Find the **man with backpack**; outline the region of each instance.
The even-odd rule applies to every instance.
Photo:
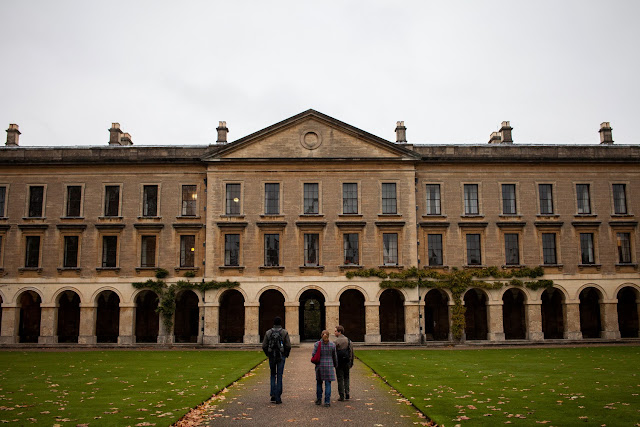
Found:
[[[334,331],[336,338],[335,343],[337,351],[338,363],[338,367],[336,368],[339,396],[339,401],[350,400],[350,391],[349,372],[353,364],[354,357],[352,341],[344,335],[344,327],[341,325],[337,325]]]
[[[281,398],[283,389],[282,384],[283,373],[286,357],[288,357],[291,350],[291,345],[288,331],[282,327],[282,319],[279,317],[274,317],[274,326],[265,333],[264,339],[262,345],[263,350],[269,358],[270,374],[271,374],[270,389],[271,401],[277,404],[282,404]]]

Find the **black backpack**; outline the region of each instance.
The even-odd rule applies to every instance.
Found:
[[[346,349],[337,350],[338,364],[342,366],[351,364],[350,363],[350,354],[351,342],[349,338],[348,343],[348,345]]]
[[[272,328],[268,343],[268,353],[270,357],[273,357],[276,362],[280,362],[284,354],[284,347],[282,333],[282,329],[276,329],[278,330]]]

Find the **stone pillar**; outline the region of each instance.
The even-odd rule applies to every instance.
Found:
[[[380,301],[365,301],[365,323],[366,327],[365,332],[365,342],[370,343],[377,343],[381,342],[379,313],[380,305]]]
[[[158,313],[159,327],[157,341],[158,344],[172,344],[174,341],[174,336],[175,316],[175,312],[172,317],[172,321],[173,325],[170,330],[166,328],[164,316]]]
[[[448,340],[450,341],[454,341],[454,339],[452,331],[452,320],[453,310],[455,306],[455,304],[453,300],[449,300],[448,303],[448,323],[449,327]],[[460,341],[463,342],[466,338],[465,332],[463,330],[463,334]]]
[[[13,344],[18,342],[19,318],[20,308],[15,305],[9,305],[3,303],[1,308],[2,312],[2,323],[0,326],[2,335],[0,337],[0,344]]]
[[[498,302],[488,302],[487,306],[488,340],[493,341],[504,341],[505,337],[503,325],[503,307],[502,300]]]
[[[57,343],[57,336],[55,336],[55,331],[57,320],[57,310],[55,304],[41,304],[41,320],[40,335],[38,339],[38,344],[50,344]]]
[[[135,321],[135,309],[136,311],[135,303],[120,303],[119,333],[118,342],[119,345],[131,345],[135,343],[134,329]]]
[[[583,339],[580,326],[580,321],[579,302],[574,303],[565,303],[564,310],[563,309],[565,330],[564,335],[565,339],[576,340]]]
[[[526,309],[527,331],[527,339],[533,341],[540,341],[544,339],[544,336],[542,328],[542,320],[541,301],[536,301],[534,302],[530,302],[525,305]]]
[[[198,317],[198,330],[197,343],[199,344],[203,344],[204,328],[204,303],[199,303],[198,306],[199,310]]]
[[[204,327],[203,344],[207,345],[211,345],[218,344],[220,339],[219,334],[219,303],[204,303]],[[245,322],[246,325],[246,319]]]
[[[286,324],[285,326],[289,334],[291,344],[300,344],[299,318],[299,312],[300,302],[285,302],[285,312]]]
[[[602,326],[603,330],[600,336],[605,339],[621,339],[619,328],[617,308],[617,299],[613,302],[609,301],[600,303],[601,310]]]
[[[87,344],[92,345],[97,343],[96,330],[96,324],[97,306],[93,304],[80,304],[80,322],[78,342],[80,344]]]
[[[339,325],[339,310],[340,302],[325,302],[325,325],[332,333],[335,326]]]
[[[405,309],[405,334],[404,338],[405,342],[410,343],[416,343],[420,342],[420,303],[416,301],[405,301],[404,305]]]
[[[256,344],[260,344],[259,327],[259,310],[260,302],[245,302],[245,328],[244,343]]]

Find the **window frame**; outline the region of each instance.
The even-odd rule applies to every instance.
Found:
[[[321,266],[320,257],[320,233],[314,232],[304,233],[303,238],[303,266],[308,267],[317,267]],[[309,244],[316,242],[313,249],[315,252],[315,262],[309,262]],[[313,236],[312,242],[308,240]]]
[[[505,266],[517,266],[522,265],[521,260],[520,233],[507,232],[503,234],[504,248],[504,256]],[[510,262],[510,253],[513,253],[514,248],[515,250],[515,262]],[[509,247],[509,245],[512,245],[515,236],[515,247]]]
[[[321,207],[321,187],[320,182],[303,182],[302,185],[302,206],[303,208],[302,215],[321,215],[322,210]],[[306,186],[309,185],[315,185],[317,192],[316,196],[317,208],[316,212],[307,212],[307,197]]]
[[[629,215],[629,208],[627,191],[627,187],[628,187],[627,183],[620,182],[616,182],[611,184],[612,205],[612,209],[613,215],[622,215],[624,216]],[[622,197],[623,195],[622,201],[624,205],[624,212],[619,212],[616,206],[617,205],[616,190],[615,190],[617,186],[622,186]]]
[[[482,216],[481,211],[480,201],[481,197],[480,195],[481,189],[479,183],[462,183],[463,189],[463,216],[467,217],[471,216],[472,217]],[[476,210],[474,213],[471,208],[473,207],[471,203],[474,200],[470,197],[468,197],[467,188],[471,189],[471,188],[475,187],[475,204]],[[469,193],[469,196],[473,195]]]
[[[425,216],[443,216],[442,201],[442,183],[425,183]],[[430,185],[431,186],[437,187],[437,200],[433,199],[434,202],[437,202],[437,213],[429,213],[430,201],[429,194],[430,196],[429,189]]]
[[[41,219],[46,218],[46,206],[47,188],[47,184],[27,184],[26,211],[25,219]],[[37,187],[42,187],[42,197],[40,209],[40,215],[31,215],[31,209],[32,189]]]
[[[388,266],[395,267],[400,265],[400,252],[399,247],[400,243],[399,232],[382,232],[382,266]],[[393,259],[395,255],[395,263]],[[395,236],[395,239],[392,238]]]
[[[102,209],[102,218],[122,218],[122,208],[123,188],[123,184],[119,183],[103,183],[103,196],[102,200],[103,204]],[[107,212],[108,205],[107,200],[107,187],[118,187],[118,211],[116,215],[108,215]]]
[[[281,182],[273,181],[267,181],[269,182],[264,182],[262,187],[263,191],[263,216],[278,216],[282,215],[282,193],[283,187]],[[267,191],[268,187],[272,189],[272,186],[277,186],[277,191]],[[277,199],[273,200],[268,198],[269,195],[275,195]],[[276,209],[273,211],[267,209],[269,209]]]
[[[361,260],[360,247],[361,249],[360,240],[360,234],[362,233],[349,231],[342,233],[342,243],[343,241],[342,249],[342,265],[347,266],[358,266],[362,265]],[[348,250],[350,253],[354,253],[354,249],[355,251],[356,263],[347,263],[348,255]],[[348,239],[348,236],[354,236],[356,237],[355,241],[356,245],[355,249],[352,247],[348,248],[346,247],[348,243],[352,243],[353,241]]]
[[[618,253],[617,260],[619,265],[632,265],[634,262],[633,252],[632,235],[629,231],[616,231],[615,239],[616,237],[617,255]],[[623,259],[623,250],[620,237],[622,235],[626,235],[627,239],[628,261]]]
[[[223,258],[224,256],[223,263],[224,267],[240,267],[242,264],[242,258],[241,260],[242,252],[241,250],[242,246],[242,238],[241,233],[224,233],[223,243],[224,247]],[[237,236],[237,264],[233,264],[227,261],[227,254],[231,252],[227,248],[228,241],[227,243],[227,236]]]
[[[159,250],[159,238],[158,234],[152,233],[140,233],[139,240],[140,255],[139,258],[139,268],[158,268],[159,262],[158,256]],[[147,247],[145,251],[145,242],[151,241],[149,240],[153,238],[153,252]],[[149,263],[146,259],[151,252],[153,255],[153,265],[149,265]]]
[[[382,215],[398,215],[398,181],[384,181],[380,183],[381,205],[381,211]],[[393,197],[385,197],[385,186],[393,186]],[[386,211],[385,206],[391,204],[392,203],[392,211]],[[384,202],[387,201],[387,204]],[[393,202],[389,202],[392,200]],[[387,206],[388,210],[389,206]]]
[[[429,267],[440,267],[444,266],[444,233],[427,233],[427,259]],[[435,248],[434,250],[436,253],[436,261],[439,259],[440,263],[432,263],[431,250],[432,252],[432,237],[439,237],[439,248]],[[437,253],[439,250],[439,258]]]
[[[4,198],[3,202],[0,206],[0,218],[8,218],[7,212],[8,208],[8,202],[9,188],[9,184],[0,184],[0,188],[4,188]]]
[[[44,235],[42,234],[30,234],[24,234],[24,250],[23,265],[25,269],[42,269],[42,252],[43,247]],[[30,239],[38,238],[38,248],[37,261],[36,265],[29,265],[30,252],[29,243]]]
[[[85,184],[83,183],[68,183],[64,185],[64,194],[63,218],[84,218],[84,206]],[[70,199],[69,194],[69,190],[73,187],[80,187],[80,195],[79,204],[78,211],[79,209],[78,215],[70,215],[69,208]]]
[[[62,261],[61,263],[62,269],[76,269],[80,268],[80,248],[81,236],[78,234],[66,234],[61,236],[63,248],[62,253]],[[76,238],[75,259],[75,265],[68,265],[67,262],[68,248],[67,243],[67,239]]]
[[[501,215],[506,216],[518,216],[518,209],[519,205],[517,201],[518,197],[518,187],[516,183],[500,183],[501,207]],[[513,190],[512,199],[505,199],[505,187],[512,187]],[[513,211],[508,213],[505,209],[507,201],[512,201],[512,205]]]
[[[263,260],[264,262],[263,267],[282,267],[281,259],[280,240],[281,233],[265,232],[263,235],[263,248],[264,256]],[[267,239],[270,239],[273,238],[275,243],[276,243],[275,248],[269,248]],[[269,254],[269,251],[277,251],[277,260],[274,264],[272,258],[273,254]]]
[[[181,233],[179,236],[179,257],[178,262],[179,268],[184,269],[196,269],[197,239],[197,234]],[[188,252],[184,244],[185,240],[188,236],[193,238],[193,247]],[[187,253],[191,254],[192,261],[192,265],[186,265],[187,258]]]
[[[342,205],[341,214],[344,215],[360,215],[361,210],[360,207],[360,196],[361,192],[359,186],[360,188],[360,181],[345,181],[341,183],[341,201]],[[345,198],[345,185],[355,185],[355,199],[353,197]],[[347,200],[351,201],[355,200],[355,207],[356,211],[354,212],[345,212],[345,209]]]
[[[587,232],[579,232],[580,256],[580,265],[590,266],[597,265],[596,242],[596,237],[594,232],[589,231]],[[591,261],[584,262],[585,260],[585,243],[590,243],[591,247],[587,248],[586,256],[591,256]],[[586,237],[590,235],[590,239]],[[589,249],[592,251],[589,253]],[[585,239],[582,237],[585,236]]]
[[[222,183],[223,187],[223,194],[225,195],[224,204],[224,209],[223,216],[232,216],[236,217],[239,216],[243,216],[243,194],[244,186],[242,182],[234,181],[226,181]],[[230,196],[229,189],[230,186],[238,186],[239,191],[238,194],[238,201],[237,212],[231,212],[231,205],[229,205]]]
[[[141,183],[141,201],[140,218],[161,218],[160,211],[161,185],[157,183]],[[146,211],[146,204],[147,200],[146,195],[146,189],[150,187],[156,187],[155,204],[155,215],[149,215]]]
[[[180,183],[180,204],[179,217],[184,218],[200,218],[199,203],[199,184],[191,182],[193,183]],[[185,200],[185,187],[195,187],[195,190],[192,196],[192,201]],[[194,201],[195,198],[195,202],[193,208],[193,214],[189,214],[189,203]]]
[[[541,182],[543,183],[537,183],[537,195],[538,211],[540,216],[556,216],[556,208],[554,198],[555,189],[554,191],[555,183]],[[542,197],[543,193],[542,191],[542,186],[548,186],[550,190],[549,194],[550,197],[544,201],[550,200],[550,212],[543,212],[542,208],[543,206],[543,201]]]
[[[576,209],[577,215],[592,215],[594,214],[591,197],[591,187],[592,187],[590,183],[575,183],[574,187],[576,199]],[[585,192],[580,193],[579,188],[586,189],[586,193]],[[584,205],[585,201],[584,195],[586,194],[586,208]]]
[[[100,254],[99,269],[115,269],[119,268],[120,256],[120,245],[121,239],[119,234],[115,233],[105,233],[101,235],[100,248]],[[106,261],[108,261],[108,253],[105,253],[105,248],[106,238],[115,238],[114,257],[114,265],[105,265]]]
[[[482,233],[465,233],[466,262],[466,266],[471,266],[473,267],[482,266],[483,257],[482,250],[483,245],[482,244]],[[470,263],[471,259],[470,252],[477,250],[479,262],[475,263]],[[477,249],[475,248],[470,248],[470,237],[477,236],[477,241],[478,245]]]
[[[542,265],[559,265],[558,242],[558,232],[552,232],[542,231],[540,239],[541,239],[542,259]],[[554,263],[548,263],[546,262],[545,247],[545,235],[553,236],[553,251]]]

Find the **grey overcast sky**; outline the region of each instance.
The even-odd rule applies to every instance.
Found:
[[[218,120],[227,120],[230,142],[311,108],[386,139],[395,141],[395,122],[404,119],[409,143],[485,143],[503,120],[511,121],[515,143],[551,143],[598,144],[600,123],[610,120],[616,144],[640,144],[640,1],[543,0],[529,1],[349,1],[95,1],[1,0],[0,126],[20,125],[20,146],[107,145],[110,122],[119,122],[136,145],[186,145],[215,143]]]

